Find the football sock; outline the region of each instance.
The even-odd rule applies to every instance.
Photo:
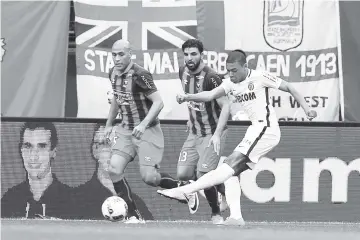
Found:
[[[239,179],[238,177],[234,176],[225,181],[225,192],[226,200],[230,210],[230,217],[235,218],[233,219],[238,219],[242,218],[241,208],[240,201],[241,195],[241,191]]]
[[[209,188],[204,190],[204,193],[209,204],[212,210],[212,213],[215,214],[220,214],[220,210],[218,200],[218,194],[217,190],[215,186]]]
[[[116,191],[117,195],[123,199],[127,203],[128,207],[128,217],[134,216],[139,219],[142,219],[142,217],[136,206],[136,205],[132,197],[132,193],[129,185],[125,178],[123,178],[123,179],[117,182],[113,183],[115,191]]]
[[[166,173],[160,173],[161,177],[159,185],[159,187],[166,189],[177,188],[175,187],[181,186],[182,183],[178,180],[175,179],[170,175]]]
[[[220,184],[224,182],[232,176],[236,172],[227,164],[222,164],[216,169],[207,173],[200,178],[195,182],[186,185],[178,188],[180,190],[187,194],[196,192],[202,189],[204,189]]]
[[[220,185],[216,185],[216,187],[218,191],[219,192],[223,195],[225,195],[225,185],[223,184],[218,184]]]

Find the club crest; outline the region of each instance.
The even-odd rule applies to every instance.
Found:
[[[302,43],[304,27],[303,23],[304,13],[304,0],[264,0],[263,21],[263,32],[264,38],[267,44],[271,47],[277,50],[284,51],[298,47]]]

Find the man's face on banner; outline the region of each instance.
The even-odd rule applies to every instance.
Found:
[[[109,144],[107,143],[106,138],[104,132],[105,127],[101,126],[96,132],[94,136],[93,143],[92,147],[93,149],[94,158],[98,160],[99,164],[99,170],[103,170],[107,171],[109,166],[111,155],[111,149]]]
[[[39,179],[43,178],[50,169],[50,163],[51,159],[55,157],[56,152],[55,148],[51,151],[51,134],[50,130],[46,130],[42,128],[37,128],[33,130],[25,129],[23,137],[23,143],[21,147],[21,152],[24,163],[25,168],[28,173],[29,177],[33,179]]]

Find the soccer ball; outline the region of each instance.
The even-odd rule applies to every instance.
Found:
[[[116,196],[111,196],[104,201],[102,205],[102,213],[105,218],[106,219],[110,221],[121,221],[127,216],[128,210],[128,206],[126,202],[120,197]]]

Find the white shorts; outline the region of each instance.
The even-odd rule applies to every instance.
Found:
[[[261,124],[257,124],[249,126],[243,139],[240,143],[234,150],[235,151],[240,152],[248,157],[252,161],[247,165],[252,169],[259,160],[260,158],[264,156],[277,146],[280,140],[281,134],[279,126],[268,127]]]

